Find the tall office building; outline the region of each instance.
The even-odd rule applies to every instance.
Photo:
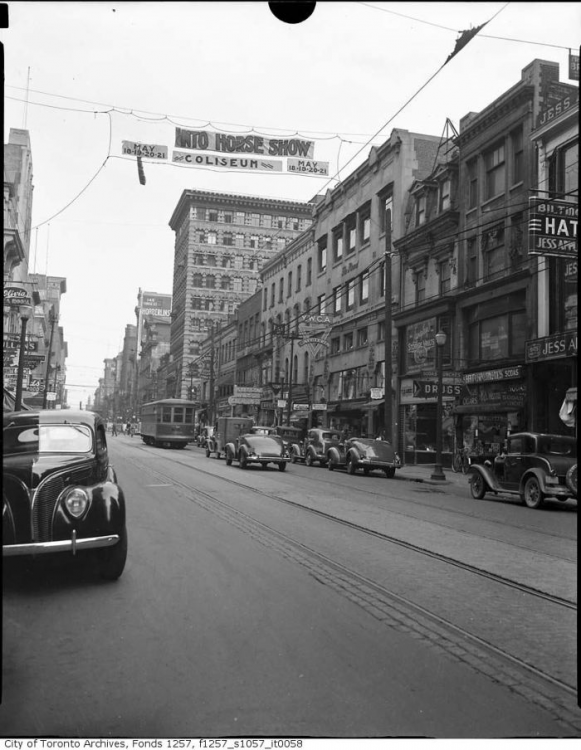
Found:
[[[188,365],[198,358],[200,344],[212,330],[217,333],[235,311],[239,304],[255,292],[260,281],[259,271],[267,260],[286,247],[289,242],[310,226],[314,199],[308,203],[192,190],[184,190],[169,223],[175,235],[172,326],[171,330],[170,363],[166,392],[168,396],[185,397],[193,378],[188,374]]]

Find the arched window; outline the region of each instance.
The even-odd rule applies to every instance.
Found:
[[[203,287],[203,277],[201,273],[196,273],[194,274],[193,275],[193,286],[196,287]]]
[[[207,275],[206,278],[206,285],[205,283],[206,288],[214,289],[215,287],[215,277],[212,275]]]

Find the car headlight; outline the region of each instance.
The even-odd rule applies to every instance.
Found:
[[[81,488],[74,488],[65,496],[65,505],[68,512],[75,518],[81,517],[86,511],[89,505],[89,497],[86,491]]]

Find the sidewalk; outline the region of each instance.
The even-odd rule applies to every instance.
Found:
[[[470,474],[455,473],[451,468],[444,468],[443,471],[445,476],[445,480],[435,480],[431,478],[435,467],[432,463],[423,465],[406,465],[396,471],[396,476],[403,480],[420,482],[426,484],[442,486],[449,485],[455,485],[463,488],[469,491],[468,485]]]

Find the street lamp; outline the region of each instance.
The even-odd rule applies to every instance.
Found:
[[[18,369],[17,372],[17,378],[15,400],[15,411],[20,411],[22,404],[23,377],[24,371],[24,366],[26,350],[26,330],[28,321],[32,315],[32,307],[28,305],[21,305],[19,311],[21,322],[20,348]]]
[[[437,368],[438,383],[437,398],[436,427],[436,461],[433,474],[431,475],[431,479],[436,480],[445,480],[445,476],[442,466],[442,444],[443,398],[443,374],[442,370],[443,360],[443,350],[446,343],[447,337],[443,331],[439,331],[435,336],[436,344]]]

